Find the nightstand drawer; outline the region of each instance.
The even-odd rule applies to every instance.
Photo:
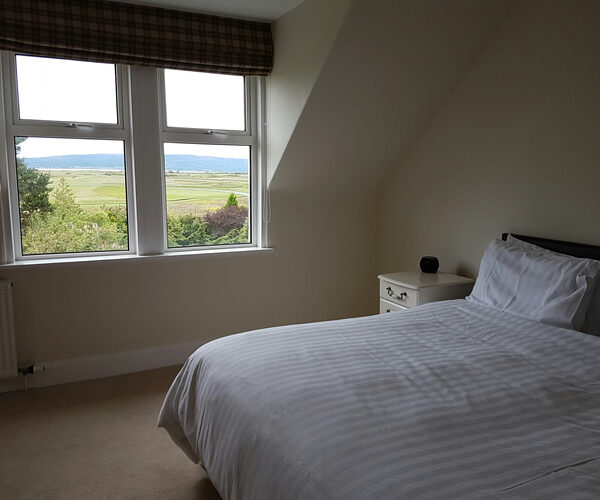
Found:
[[[380,299],[380,311],[379,309],[380,314],[389,313],[393,312],[406,310],[407,308],[398,304],[393,303],[389,301],[382,299]]]
[[[384,299],[387,301],[406,307],[415,307],[418,303],[418,297],[419,291],[388,282],[382,279],[380,282],[380,298]]]
[[[402,272],[382,274],[378,276],[379,282],[380,314],[403,308],[411,308],[435,301],[456,299],[463,298],[469,294],[474,284],[474,280],[449,273],[425,273],[416,271],[406,271]]]

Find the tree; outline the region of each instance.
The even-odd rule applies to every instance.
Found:
[[[58,181],[53,193],[55,210],[68,214],[79,214],[83,211],[77,203],[74,193],[69,184],[62,176]]]
[[[18,156],[20,152],[20,144],[27,139],[23,137],[15,138],[17,161],[17,178],[21,223],[24,228],[28,227],[31,218],[35,213],[44,214],[49,212],[53,209],[50,200],[50,190],[49,186],[50,178],[49,174],[45,173],[33,168],[28,168],[23,159]]]
[[[235,194],[236,193],[231,193],[229,196],[225,206],[227,207],[232,206],[238,206],[238,202],[237,197]]]

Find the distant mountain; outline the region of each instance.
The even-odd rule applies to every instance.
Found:
[[[94,154],[90,155],[73,155],[25,158],[23,159],[28,167],[46,169],[124,169],[124,164],[123,155],[115,154]]]
[[[249,169],[248,161],[244,159],[211,157],[207,156],[181,155],[165,155],[166,171],[189,171],[200,172],[223,173],[248,173]]]
[[[26,165],[33,168],[48,169],[79,169],[102,170],[122,170],[124,166],[123,156],[116,154],[93,154],[91,155],[71,155],[28,158],[24,158]],[[248,161],[243,159],[187,155],[165,155],[166,171],[204,172],[217,173],[248,173]]]

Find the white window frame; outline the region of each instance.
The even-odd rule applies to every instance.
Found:
[[[5,131],[4,138],[5,166],[0,173],[0,182],[7,187],[7,196],[3,196],[2,224],[4,245],[3,263],[7,263],[19,261],[69,258],[126,254],[136,254],[136,231],[133,214],[133,206],[132,172],[132,161],[129,144],[131,139],[130,127],[128,83],[127,68],[119,65],[115,65],[115,76],[117,116],[117,124],[75,122],[23,119],[19,118],[16,66],[16,54],[4,52],[1,56],[4,114],[3,112]],[[23,255],[20,222],[20,216],[16,174],[16,160],[14,152],[13,138],[18,136],[31,137],[120,140],[124,145],[128,227],[128,249],[115,251],[75,252],[71,253]]]
[[[246,126],[244,131],[198,129],[167,127],[166,120],[164,70],[144,67],[116,65],[117,109],[117,124],[79,123],[21,119],[18,115],[18,102],[14,52],[1,52],[0,60],[0,164],[0,217],[2,244],[0,248],[0,264],[24,263],[28,261],[60,262],[67,260],[99,260],[121,256],[128,257],[158,255],[202,254],[227,250],[257,249],[266,247],[266,226],[261,223],[262,217],[263,191],[265,187],[264,159],[265,116],[264,79],[259,77],[245,77],[245,112]],[[21,249],[20,218],[13,139],[17,136],[59,138],[104,139],[123,140],[125,147],[125,164],[129,249],[120,251],[30,255],[23,255]],[[164,158],[163,145],[165,143],[246,145],[250,147],[250,175],[249,225],[251,241],[245,244],[167,248],[167,231]]]
[[[260,128],[258,119],[260,114],[254,110],[258,108],[258,78],[244,77],[245,111],[245,130],[239,130],[195,128],[169,127],[167,123],[165,82],[164,70],[159,70],[159,79],[160,123],[161,127],[160,134],[162,173],[162,182],[163,188],[166,192],[164,161],[164,143],[170,143],[249,146],[250,150],[249,181],[249,223],[250,243],[194,247],[177,247],[169,248],[167,242],[167,220],[166,203],[163,204],[163,243],[165,252],[177,252],[188,251],[192,248],[212,249],[221,248],[243,248],[256,245],[254,241],[259,229],[259,222],[256,216],[260,204],[256,204],[259,197],[258,183],[259,175],[258,165],[260,161],[258,153],[259,147],[257,130]]]

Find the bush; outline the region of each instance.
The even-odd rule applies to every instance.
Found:
[[[206,213],[203,218],[203,220],[206,224],[211,235],[218,238],[226,235],[233,230],[240,230],[244,225],[248,216],[248,209],[245,207],[240,207],[233,205],[228,205],[220,209]]]
[[[65,178],[60,178],[52,192],[52,199],[48,209],[40,210],[36,209],[28,215],[27,224],[22,226],[22,242],[24,254],[62,253],[125,250],[128,246],[127,212],[124,206],[104,206],[93,211],[83,210],[77,201],[71,188]],[[223,208],[206,213],[204,217],[188,214],[179,216],[167,215],[167,238],[169,247],[185,247],[249,243],[248,208],[237,206],[237,198],[232,193]]]
[[[31,215],[27,227],[23,228],[22,243],[24,254],[63,253],[120,250],[127,249],[127,223],[125,210],[115,207],[108,208],[104,207],[93,212],[85,212],[77,203],[73,193],[67,182],[62,177],[54,188],[52,210],[46,213],[36,212]]]
[[[237,210],[236,215],[244,214],[244,218],[240,225],[239,220],[232,217],[228,217],[230,210],[225,210],[229,207],[225,207],[210,213],[209,220],[222,224],[217,227],[217,234],[213,233],[212,229],[206,221],[206,214],[204,218],[192,215],[184,215],[180,216],[170,215],[167,218],[168,236],[168,247],[202,246],[247,243],[249,240],[248,235],[248,231],[247,209]],[[223,229],[226,223],[230,225],[235,223],[237,227],[234,227],[225,233]]]
[[[231,230],[227,235],[214,239],[211,244],[215,245],[234,244],[238,244],[249,243],[249,233],[248,218],[246,220],[241,228]]]
[[[167,215],[167,243],[168,247],[175,247],[180,246],[179,242],[182,238],[183,232],[181,224],[179,217],[171,215]]]
[[[115,225],[117,229],[123,236],[126,241],[127,237],[127,227],[128,221],[126,208],[123,206],[102,206],[101,209],[106,215],[108,222]]]
[[[168,242],[168,247],[189,246],[200,246],[210,244],[210,236],[206,225],[201,217],[189,214],[180,216],[168,215],[167,218]]]

